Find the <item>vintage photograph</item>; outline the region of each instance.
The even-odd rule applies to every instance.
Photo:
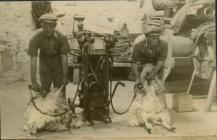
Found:
[[[217,109],[216,78],[216,37],[215,0],[83,0],[74,0],[70,1],[0,1],[0,109],[1,139],[88,139],[108,140],[113,139],[138,140],[170,140],[174,139],[203,140],[217,139]]]

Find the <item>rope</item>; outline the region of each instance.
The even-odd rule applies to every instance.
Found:
[[[109,104],[111,104],[111,107],[114,112],[119,115],[120,115],[124,114],[128,112],[132,104],[136,97],[136,90],[135,92],[136,86],[134,86],[134,94],[133,98],[130,103],[130,104],[127,109],[122,112],[118,112],[115,108],[113,102],[113,100],[112,100],[116,91],[116,90],[118,86],[119,85],[123,85],[121,86],[125,87],[124,83],[122,83],[119,81],[117,82],[112,92],[112,80],[110,80],[110,95],[109,93],[110,97]],[[112,65],[114,61],[111,56],[111,59],[112,63],[111,61]],[[109,75],[110,73],[110,77],[112,77],[112,73],[110,71]]]
[[[72,102],[73,105],[75,101],[78,94],[79,89],[81,81],[80,83],[79,81],[78,86],[79,87],[77,87],[75,96]]]
[[[110,93],[110,101],[112,109],[115,113],[121,115],[127,113],[131,107],[133,102],[134,102],[135,99],[137,94],[136,93],[136,84],[134,87],[134,94],[133,98],[130,103],[130,104],[127,109],[122,112],[118,112],[115,108],[113,102],[113,100],[112,100],[114,96],[116,90],[119,84],[120,85],[125,86],[123,83],[119,82],[117,82],[112,93],[111,95]]]

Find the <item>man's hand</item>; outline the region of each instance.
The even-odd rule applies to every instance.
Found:
[[[34,90],[36,92],[40,92],[41,90],[41,88],[39,84],[35,81],[33,82],[32,83],[32,90]]]

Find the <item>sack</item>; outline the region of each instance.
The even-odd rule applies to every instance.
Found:
[[[175,57],[187,57],[191,55],[192,55],[193,51],[195,47],[193,40],[189,38],[181,36],[170,36],[169,41],[169,45],[171,45],[172,49],[172,56]]]

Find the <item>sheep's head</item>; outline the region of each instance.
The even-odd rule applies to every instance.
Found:
[[[140,77],[142,82],[144,95],[156,95],[156,90],[157,88],[156,89],[157,86],[155,81],[157,77],[155,78],[153,79],[155,80],[148,80],[147,77],[150,72],[152,72],[155,66],[152,64],[147,64],[143,66],[143,69],[141,73],[141,77]]]
[[[153,71],[154,67],[154,65],[152,64],[145,64],[143,67],[143,69],[141,73],[140,77],[142,81],[142,83],[146,83],[146,82],[150,84],[151,81],[147,81],[147,77],[149,73]]]
[[[140,76],[144,90],[145,94],[148,94],[153,93],[158,94],[164,91],[164,88],[163,81],[159,79],[157,75],[155,76],[153,80],[149,81],[147,79],[148,72],[149,73],[156,67],[152,64],[147,64],[143,66],[143,69]]]

